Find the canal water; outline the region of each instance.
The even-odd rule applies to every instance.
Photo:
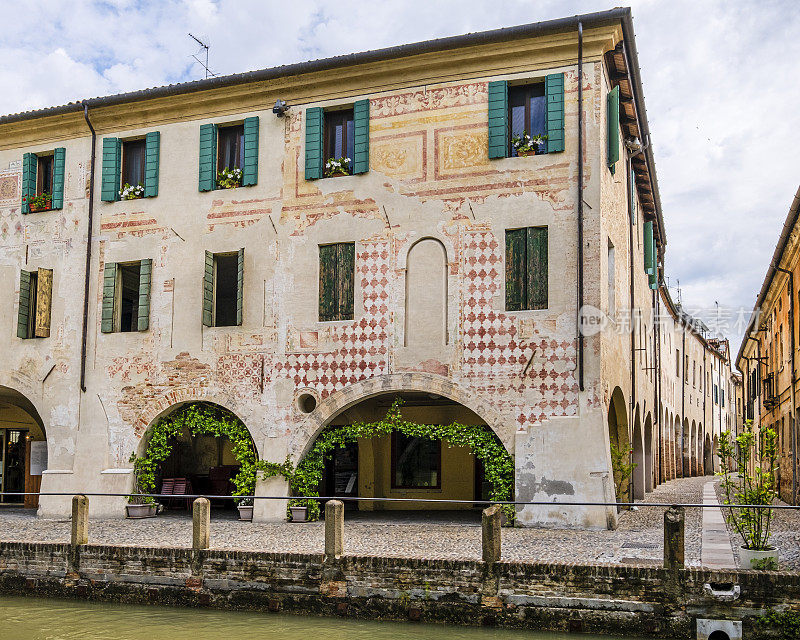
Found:
[[[263,613],[237,612],[65,601],[33,598],[0,597],[0,639],[7,640],[247,640],[417,640],[577,640],[601,640],[600,636],[542,632],[517,631],[438,625],[360,621],[332,618],[316,618]]]

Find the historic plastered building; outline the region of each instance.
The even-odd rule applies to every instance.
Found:
[[[556,503],[615,500],[610,441],[629,448],[640,463],[632,483],[637,497],[674,473],[675,415],[683,425],[689,416],[660,394],[676,366],[653,322],[659,315],[665,233],[629,11],[616,10],[111,96],[0,118],[0,389],[2,433],[17,433],[16,478],[4,486],[46,491],[130,492],[130,455],[142,452],[154,421],[184,403],[202,400],[224,406],[244,421],[263,460],[301,459],[325,426],[380,417],[396,395],[407,399],[404,414],[423,423],[459,421],[492,430],[515,460],[515,498],[555,504],[519,508],[519,523],[584,527],[615,526],[616,511],[605,507],[561,507]],[[364,497],[434,497],[470,500],[481,498],[481,471],[468,449],[423,449],[385,439],[360,443],[348,463],[351,481],[336,490]],[[686,474],[701,471],[707,420],[685,430]],[[123,498],[92,498],[92,514],[121,517]],[[69,498],[41,496],[40,515],[65,514]],[[255,519],[281,519],[286,505],[259,500]],[[259,495],[287,495],[282,478],[258,483]],[[718,362],[703,340],[693,361]],[[418,466],[404,476],[395,467],[411,458]],[[392,508],[377,502],[363,508]]]

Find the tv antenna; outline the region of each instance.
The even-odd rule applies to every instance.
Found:
[[[189,32],[188,35],[198,43],[205,52],[205,64],[196,55],[192,54],[191,58],[192,57],[204,68],[205,72],[205,78],[207,79],[209,75],[214,76],[219,75],[210,71],[208,66],[209,60],[209,46]]]

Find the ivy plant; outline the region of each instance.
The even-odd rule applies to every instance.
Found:
[[[231,412],[211,403],[199,402],[186,405],[160,419],[152,428],[145,453],[140,457],[133,453],[130,459],[133,464],[136,487],[134,493],[156,493],[156,483],[161,463],[168,458],[172,451],[176,438],[185,427],[193,436],[202,435],[209,435],[217,437],[226,437],[232,442],[232,453],[240,465],[239,471],[233,479],[235,486],[234,496],[249,496],[236,500],[241,504],[253,504],[250,496],[254,495],[257,470],[267,468],[259,464],[255,447],[249,432],[243,423]],[[129,496],[129,502],[142,501],[142,499]],[[143,502],[153,502],[153,498],[144,498]]]
[[[289,458],[282,464],[258,462],[265,478],[279,475],[288,480],[292,495],[308,497],[318,496],[326,459],[330,457],[336,448],[341,448],[360,439],[388,435],[395,431],[407,436],[443,441],[450,447],[468,447],[484,466],[486,479],[491,484],[490,501],[506,501],[512,498],[514,477],[514,464],[510,455],[492,432],[482,427],[466,425],[457,422],[447,425],[433,425],[413,423],[404,419],[401,413],[402,398],[396,398],[384,418],[375,422],[362,422],[329,428],[322,432],[302,461],[294,469]],[[319,501],[311,499],[292,499],[288,506],[306,506],[309,520],[318,520],[320,513]],[[505,505],[503,509],[508,523],[512,523],[515,515],[513,505]]]

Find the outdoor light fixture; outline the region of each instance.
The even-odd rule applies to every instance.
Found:
[[[272,110],[274,114],[275,114],[279,117],[283,117],[286,112],[289,108],[289,107],[284,100],[277,99],[275,104]]]
[[[629,138],[625,140],[625,144],[630,153],[635,154],[640,152],[644,149],[642,145],[637,138]]]

